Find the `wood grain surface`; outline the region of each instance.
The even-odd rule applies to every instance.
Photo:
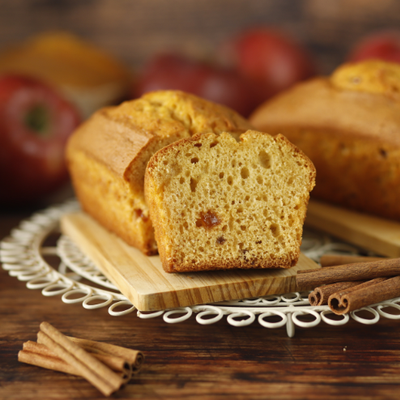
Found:
[[[238,328],[229,325],[225,319],[210,326],[198,325],[194,318],[178,324],[167,324],[161,318],[141,320],[133,313],[123,317],[111,317],[105,309],[87,311],[80,305],[65,305],[59,297],[46,298],[38,291],[28,290],[23,284],[0,269],[0,398],[5,400],[56,399],[99,399],[103,396],[83,379],[17,362],[17,354],[26,340],[35,340],[41,321],[48,321],[65,334],[101,341],[141,350],[146,358],[142,371],[123,389],[114,394],[111,398],[129,399],[305,399],[398,399],[400,388],[400,352],[399,321],[383,320],[376,325],[366,326],[353,321],[342,327],[332,327],[323,323],[311,329],[297,328],[294,338],[288,338],[284,328],[272,330],[264,328],[255,322],[250,327]]]
[[[140,311],[151,311],[202,304],[213,302],[251,298],[275,294],[289,293],[296,290],[295,276],[298,270],[319,269],[319,265],[302,254],[297,265],[289,269],[257,269],[187,273],[167,273],[163,270],[159,256],[147,257],[138,250],[128,245],[116,236],[105,229],[96,221],[87,214],[82,212],[77,212],[62,216],[61,222],[61,230],[72,239],[85,255],[89,257],[98,267]]]
[[[330,234],[350,243],[355,244],[367,250],[373,251],[381,255],[394,258],[400,257],[400,223],[395,221],[388,220],[342,208],[319,201],[313,200],[308,205],[307,216],[305,225]]]
[[[400,321],[381,319],[377,325],[366,326],[352,320],[344,326],[333,327],[321,322],[318,326],[309,329],[297,328],[294,338],[287,337],[285,328],[267,329],[255,322],[247,327],[239,328],[229,325],[225,318],[214,325],[200,326],[193,317],[182,323],[166,324],[161,317],[141,321],[134,313],[121,317],[111,317],[106,309],[86,310],[79,304],[71,305],[64,304],[59,297],[44,297],[39,290],[28,290],[24,284],[0,269],[0,400],[71,399],[100,399],[105,397],[83,379],[17,362],[17,354],[25,341],[35,340],[41,321],[48,321],[65,334],[78,337],[92,339],[141,350],[146,357],[143,370],[124,388],[110,398],[129,399],[325,399],[333,400],[397,399],[400,391]],[[0,213],[0,240],[28,214],[24,213]]]

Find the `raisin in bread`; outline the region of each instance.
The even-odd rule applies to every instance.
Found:
[[[67,161],[75,192],[84,210],[104,226],[122,238],[129,244],[138,248],[147,255],[156,254],[157,248],[152,223],[144,196],[144,175],[147,162],[156,151],[173,142],[200,132],[213,132],[217,134],[227,131],[237,138],[252,125],[233,110],[179,91],[160,91],[147,94],[141,98],[123,103],[119,106],[101,109],[74,132],[67,145]]]
[[[239,143],[228,134],[203,134],[176,142],[158,151],[149,161],[145,177],[145,193],[153,222],[163,268],[168,272],[196,271],[239,268],[289,268],[297,263],[300,252],[303,226],[310,192],[315,184],[315,168],[309,159],[282,135],[275,136],[249,130],[241,136]]]
[[[374,214],[381,217],[400,220],[400,65],[376,60],[369,60],[362,62],[342,65],[329,77],[321,77],[299,84],[262,105],[254,112],[249,121],[258,129],[273,134],[282,133],[292,142],[304,151],[313,162],[317,171],[317,183],[311,197],[359,211]]]

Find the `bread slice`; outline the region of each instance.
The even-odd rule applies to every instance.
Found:
[[[105,108],[97,112],[86,122],[74,132],[67,145],[67,160],[75,192],[84,210],[111,231],[115,233],[131,245],[138,248],[147,255],[156,254],[157,248],[152,223],[144,196],[144,175],[147,162],[156,151],[173,142],[200,132],[213,132],[217,134],[227,131],[237,138],[251,126],[247,121],[234,111],[227,108],[180,91],[160,91],[147,94],[139,99],[126,102],[116,107]]]
[[[227,133],[199,135],[173,143],[157,152],[149,161],[145,177],[145,194],[155,228],[155,232],[163,268],[168,272],[198,271],[237,268],[289,268],[297,263],[300,252],[303,226],[310,192],[315,184],[315,168],[309,159],[282,135],[273,136],[250,130],[240,136],[240,144]]]

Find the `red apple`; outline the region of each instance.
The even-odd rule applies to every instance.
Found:
[[[283,90],[288,88],[297,82],[310,77],[316,73],[316,67],[314,62],[310,55],[305,48],[288,35],[276,30],[267,28],[255,28],[244,31],[237,36],[223,44],[220,57],[222,62],[226,64],[236,65],[240,73],[252,81],[258,89],[259,95],[259,101],[263,101]]]
[[[374,33],[363,38],[356,44],[349,55],[348,60],[354,62],[366,59],[379,59],[391,62],[400,63],[400,31],[391,30],[393,31],[382,31]]]
[[[64,150],[67,139],[81,120],[76,109],[53,89],[38,80],[27,77],[15,75],[0,76],[0,204],[5,205],[26,203],[35,200],[59,187],[68,177],[64,155]]]
[[[134,97],[138,97],[147,92],[157,90],[181,90],[193,94],[211,101],[225,105],[235,110],[244,116],[248,116],[257,104],[255,93],[251,84],[235,70],[219,67],[202,62],[190,59],[181,55],[168,53],[155,55],[144,68],[143,73],[138,77],[137,90]]]

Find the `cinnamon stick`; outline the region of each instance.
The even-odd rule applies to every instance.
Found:
[[[400,274],[400,258],[388,259],[377,261],[348,264],[337,266],[323,268],[316,270],[309,270],[296,274],[296,280],[297,290],[311,290],[320,285],[346,281],[369,280],[379,277],[392,277]]]
[[[341,315],[363,307],[381,302],[393,298],[400,296],[400,276],[396,276],[391,278],[377,278],[341,292],[331,295],[328,301],[328,304],[331,310],[336,314]]]
[[[107,354],[112,354],[122,358],[127,361],[130,365],[133,373],[138,372],[141,368],[143,364],[144,360],[144,354],[140,351],[131,349],[107,343],[73,337],[68,337],[69,339],[94,355]]]
[[[358,285],[365,281],[350,281],[348,282],[339,282],[331,284],[320,286],[314,289],[314,291],[309,294],[308,298],[311,306],[317,306],[324,305],[328,304],[328,300],[331,295],[338,292]]]
[[[94,357],[106,365],[114,371],[123,373],[122,377],[125,380],[130,380],[132,373],[130,364],[122,358],[114,356],[109,354],[101,353],[89,353]],[[28,341],[23,344],[23,351],[40,355],[46,358],[56,358],[61,361],[53,351],[43,344],[32,341]],[[78,373],[74,373],[75,375],[79,375]]]
[[[86,379],[97,388],[106,396],[108,396],[121,387],[123,383],[123,379],[110,369],[87,352],[69,339],[50,324],[43,322],[40,326],[41,331],[38,334],[38,342],[44,344],[48,347],[61,359],[76,369],[79,375]]]
[[[50,370],[62,372],[73,375],[80,375],[75,368],[57,357],[52,357],[42,354],[32,352],[24,350],[20,350],[18,354],[18,361],[48,369]]]
[[[364,262],[377,261],[384,260],[384,257],[374,257],[362,256],[344,255],[330,254],[326,254],[320,257],[320,263],[323,268],[324,267],[343,265],[348,264]]]

